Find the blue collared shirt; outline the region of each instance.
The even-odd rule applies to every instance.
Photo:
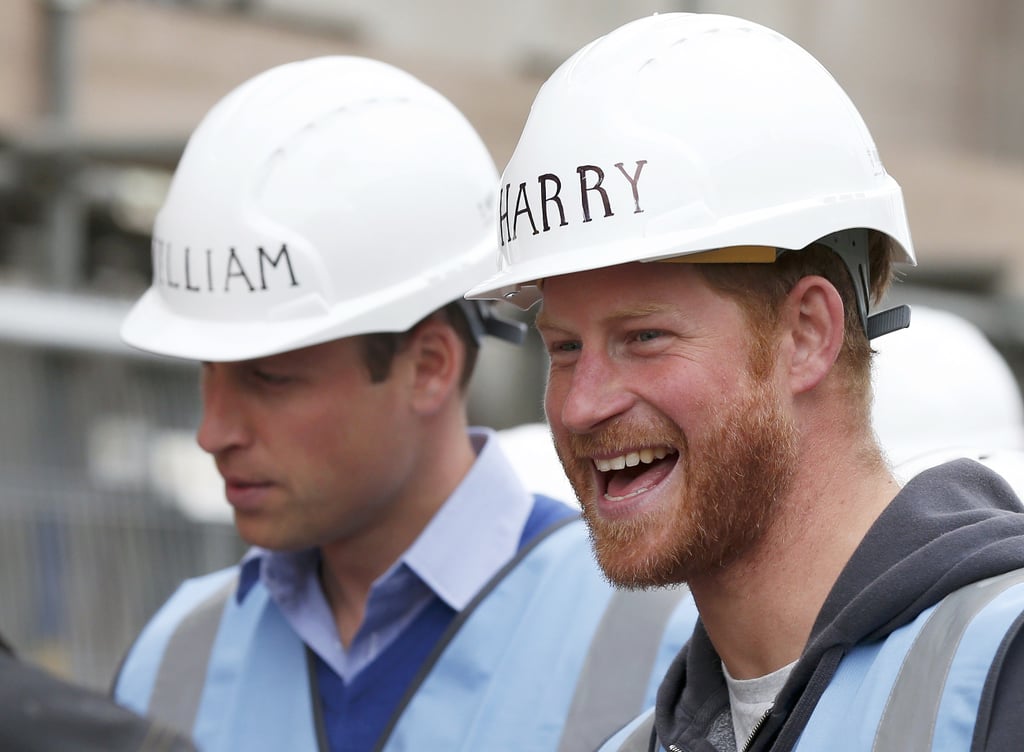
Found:
[[[318,580],[320,551],[279,552],[253,547],[243,559],[237,598],[243,600],[257,581],[261,582],[297,634],[347,683],[384,651],[436,595],[457,612],[462,610],[501,567],[514,556],[534,501],[500,448],[493,431],[475,427],[468,432],[477,458],[467,475],[405,553],[371,585],[363,622],[347,650],[341,643],[333,616]]]

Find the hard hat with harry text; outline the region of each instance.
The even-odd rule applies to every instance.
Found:
[[[518,144],[502,176],[498,196],[498,272],[471,289],[469,298],[504,298],[526,309],[540,298],[540,279],[635,261],[655,261],[714,251],[717,257],[679,260],[774,260],[778,249],[798,250],[831,234],[873,228],[896,241],[898,262],[915,263],[900,187],[885,171],[865,122],[838,83],[809,53],[779,33],[743,19],[713,14],[667,13],[631,22],[582,48],[554,72],[539,91]]]

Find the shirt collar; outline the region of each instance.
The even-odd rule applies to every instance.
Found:
[[[495,432],[489,429],[475,428],[470,430],[470,438],[477,455],[476,461],[457,488],[400,560],[418,575],[441,599],[460,612],[483,587],[517,552],[522,532],[532,508],[533,499],[500,447]],[[457,548],[457,555],[453,555],[453,547]]]

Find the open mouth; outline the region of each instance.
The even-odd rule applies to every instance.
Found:
[[[604,482],[604,498],[609,501],[622,501],[646,492],[658,485],[672,470],[678,460],[678,452],[673,448],[666,446],[657,446],[631,451],[614,457],[594,459],[594,464]]]

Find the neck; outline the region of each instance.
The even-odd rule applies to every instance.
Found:
[[[415,541],[468,472],[476,458],[466,433],[465,419],[450,422],[446,431],[433,430],[428,433],[429,439],[420,443],[422,451],[400,496],[383,500],[367,514],[367,519],[350,535],[321,546],[321,585],[334,617],[343,645],[349,646],[363,621],[370,591],[375,581],[393,565]]]
[[[692,579],[689,583],[709,637],[732,676],[739,679],[762,677],[800,658],[818,614],[835,581],[867,531],[900,489],[874,448],[859,451],[849,448],[845,453],[820,445],[815,449],[807,449],[789,495],[780,501],[776,520],[747,554],[725,567]],[[865,462],[866,452],[873,458]]]

